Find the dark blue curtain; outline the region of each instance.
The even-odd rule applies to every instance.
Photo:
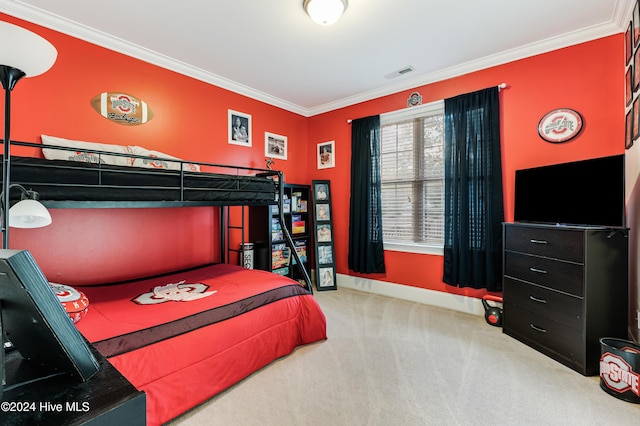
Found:
[[[362,273],[380,273],[385,272],[382,227],[380,170],[380,116],[375,116],[352,120],[351,192],[350,205],[350,219],[348,265],[351,270]]]
[[[491,291],[501,291],[501,225],[504,220],[500,139],[498,87],[495,87],[445,100],[445,210],[444,283],[461,287],[484,288]]]

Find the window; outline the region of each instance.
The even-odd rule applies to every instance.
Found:
[[[433,253],[442,253],[444,228],[444,102],[441,101],[381,116],[381,184],[384,249]]]

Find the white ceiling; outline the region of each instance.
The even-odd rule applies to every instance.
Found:
[[[108,0],[0,0],[0,11],[144,60],[306,116],[310,116],[363,101],[540,53],[625,31],[635,0],[350,0],[343,18],[331,27],[320,26],[311,21],[302,8],[303,0]],[[390,79],[384,76],[411,65],[415,71]]]

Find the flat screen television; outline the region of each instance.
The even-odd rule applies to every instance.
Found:
[[[567,225],[625,227],[625,174],[624,155],[617,155],[519,170],[515,174],[515,198],[514,221],[521,222]]]

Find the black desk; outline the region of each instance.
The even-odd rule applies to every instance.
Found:
[[[6,354],[6,378],[7,384],[3,393],[0,408],[0,425],[92,425],[137,425],[144,426],[146,422],[146,395],[138,390],[131,384],[102,356],[92,348],[94,354],[100,365],[100,370],[90,379],[83,383],[67,374],[55,376],[11,388],[13,384],[25,382],[35,377],[47,377],[46,373],[29,361],[23,360],[18,351],[12,351]]]

